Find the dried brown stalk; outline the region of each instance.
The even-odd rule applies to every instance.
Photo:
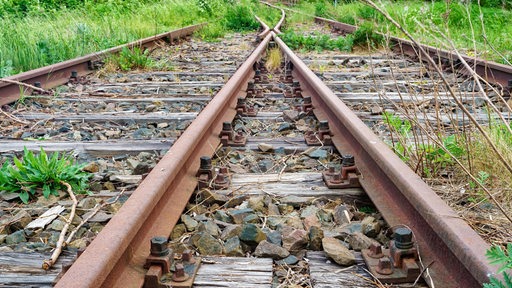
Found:
[[[1,108],[0,109],[0,113],[1,113],[7,117],[19,123],[26,125],[30,124],[30,122],[24,121],[6,112]]]
[[[435,70],[445,85],[450,95],[456,103],[457,105],[475,126],[479,131],[488,143],[499,159],[510,173],[512,174],[512,167],[500,152],[484,128],[480,125],[476,119],[468,110],[457,96],[454,91],[450,84],[436,63],[410,33],[406,30],[397,22],[385,11],[376,5],[373,1],[369,0],[364,0],[366,2],[380,13],[402,32],[413,42],[416,47]],[[486,189],[486,193],[490,194]],[[508,219],[512,221],[507,215]],[[465,167],[462,169],[467,170]],[[471,178],[472,176],[468,171]]]
[[[68,235],[68,237],[65,242],[65,245],[68,245],[71,241],[74,236],[82,226],[86,223],[103,208],[107,205],[111,205],[117,202],[120,197],[124,194],[125,190],[123,189],[114,199],[113,201],[109,202],[105,202],[100,205],[98,203],[93,209],[92,213],[82,220],[78,226]]]
[[[5,79],[0,79],[0,82],[2,82],[19,85],[22,86],[32,89],[32,90],[44,93],[48,93],[48,91],[44,89],[31,85],[26,83],[14,80],[7,79],[3,78]]]
[[[66,222],[62,230],[57,243],[54,251],[50,259],[44,260],[42,266],[43,270],[48,270],[54,265],[61,253],[65,243],[64,242],[66,233],[71,223],[75,216],[76,208],[78,203],[77,199],[73,193],[71,185],[64,181],[59,181],[62,185],[66,186],[68,193],[73,202],[73,203],[69,217]]]

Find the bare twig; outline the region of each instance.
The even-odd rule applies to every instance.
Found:
[[[22,124],[26,125],[30,124],[30,122],[24,121],[6,112],[1,108],[0,109],[0,113],[1,113],[7,117],[13,120]]]
[[[6,79],[4,78],[5,79],[0,79],[0,82],[2,82],[19,85],[22,86],[29,88],[35,91],[38,91],[44,93],[49,93],[47,90],[19,81]]]
[[[101,204],[97,204],[89,215],[81,221],[79,225],[69,234],[67,240],[65,241],[65,245],[68,245],[71,241],[74,236],[82,226],[86,223],[103,208],[108,205],[111,205],[117,202],[122,195],[123,195],[125,191],[124,189],[113,199],[114,200],[109,202],[105,202]]]
[[[455,101],[457,105],[475,126],[495,153],[497,157],[503,164],[512,175],[512,165],[504,157],[483,127],[478,122],[475,118],[464,105],[461,100],[457,97],[453,89],[448,81],[444,76],[440,68],[432,58],[411,34],[405,29],[397,22],[385,11],[378,6],[371,0],[364,0],[366,2],[380,13],[402,32],[413,42],[417,49],[419,49],[421,53],[425,58],[440,77],[449,93]]]
[[[54,265],[58,258],[61,253],[65,243],[64,242],[66,233],[69,227],[75,216],[76,209],[78,202],[72,190],[72,187],[68,183],[64,181],[59,181],[62,185],[66,186],[68,193],[73,202],[70,214],[62,230],[57,243],[56,242],[56,247],[50,259],[44,260],[42,266],[43,269],[46,270],[50,269]]]

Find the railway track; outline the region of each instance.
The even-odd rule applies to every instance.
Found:
[[[136,175],[117,175],[104,171],[94,173],[102,176],[98,193],[112,198],[120,193],[106,193],[104,180],[115,186],[113,191],[131,190],[125,202],[57,283],[57,287],[96,287],[156,285],[171,268],[175,274],[174,288],[191,279],[179,278],[180,263],[193,270],[203,262],[194,281],[195,287],[261,287],[265,285],[299,285],[303,287],[368,286],[372,283],[352,275],[356,273],[366,277],[362,258],[375,254],[380,244],[368,251],[372,243],[389,244],[385,230],[394,231],[402,255],[421,255],[421,261],[403,257],[404,270],[396,269],[390,277],[413,283],[418,276],[406,279],[402,271],[421,272],[427,285],[447,287],[476,287],[487,281],[493,269],[487,265],[484,256],[487,244],[472,230],[339,99],[350,102],[362,96],[351,92],[376,84],[386,86],[392,70],[410,81],[420,81],[425,75],[414,63],[401,57],[337,56],[334,60],[306,59],[305,62],[317,61],[352,66],[350,71],[322,71],[329,88],[269,29],[256,37],[262,40],[248,57],[256,35],[237,36],[221,48],[191,41],[154,51],[157,58],[178,46],[183,53],[173,56],[174,71],[112,74],[100,77],[79,77],[56,89],[58,95],[29,99],[23,110],[11,105],[2,121],[12,127],[11,131],[3,130],[2,153],[7,157],[25,147],[36,150],[43,146],[47,151],[73,150],[82,159],[96,158],[104,166],[119,166],[130,174],[143,162]],[[323,227],[324,250],[338,249],[342,238],[356,251],[348,263],[357,264],[342,272],[336,264],[326,264],[325,253],[305,250],[323,250],[318,245],[318,236],[311,227]],[[266,66],[273,49],[279,49],[284,57],[276,67]],[[201,253],[196,265],[191,264],[185,251],[191,249]],[[263,258],[222,258],[218,254],[231,256],[258,255]],[[170,247],[181,256],[174,260],[166,247]],[[16,139],[34,140],[38,137],[50,138],[42,142],[29,142]],[[373,70],[357,70],[363,62]],[[374,204],[378,211],[361,212]],[[328,190],[323,178],[336,187]],[[365,110],[352,105],[363,117]],[[384,256],[380,269],[388,265]],[[56,76],[56,83],[68,82]],[[372,80],[364,87],[363,78]],[[166,153],[147,153],[168,149]],[[12,101],[12,96],[6,96],[6,102]]]

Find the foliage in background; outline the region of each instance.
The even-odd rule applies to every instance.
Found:
[[[497,264],[501,266],[498,270],[498,274],[502,274],[504,281],[505,282],[501,282],[500,280],[493,276],[490,277],[490,282],[483,285],[484,288],[512,288],[512,275],[507,272],[507,269],[509,272],[512,268],[512,243],[508,243],[505,251],[499,246],[492,246],[486,251],[486,255],[491,264]]]
[[[287,31],[279,36],[291,49],[303,49],[307,51],[337,50],[342,51],[351,51],[353,44],[353,39],[352,35],[348,35],[345,37],[330,38],[330,36],[323,34],[307,35],[298,34],[291,30],[287,30]]]
[[[81,193],[85,192],[88,186],[88,180],[92,174],[87,173],[82,171],[83,165],[77,165],[72,155],[59,155],[58,151],[49,156],[42,148],[38,155],[37,155],[25,148],[23,156],[21,160],[15,157],[12,164],[5,162],[0,169],[0,190],[4,190],[13,193],[18,193],[19,197],[24,203],[28,203],[29,197],[36,195],[37,191],[42,191],[43,196],[47,198],[52,194],[58,196],[58,191],[67,189],[60,183],[63,181],[71,185],[75,193]]]

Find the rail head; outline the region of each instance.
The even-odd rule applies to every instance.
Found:
[[[390,226],[405,224],[413,229],[425,265],[431,264],[431,277],[438,287],[478,287],[489,281],[489,276],[495,273],[496,269],[487,264],[485,254],[488,244],[472,229],[417,175],[399,158],[296,56],[276,34],[272,33],[275,41],[293,64],[293,75],[300,80],[304,91],[312,98],[315,114],[319,120],[328,120],[334,134],[333,141],[339,152],[355,155],[358,168],[362,172],[361,184]]]
[[[182,211],[196,187],[197,182],[196,175],[201,156],[213,154],[220,141],[219,135],[224,121],[231,121],[236,114],[237,94],[254,74],[253,65],[263,54],[271,38],[270,33],[259,45],[211,101],[183,133],[163,158],[149,174],[95,239],[57,283],[55,287],[142,287],[145,271],[143,266],[150,251],[150,239],[155,236],[170,234]]]

